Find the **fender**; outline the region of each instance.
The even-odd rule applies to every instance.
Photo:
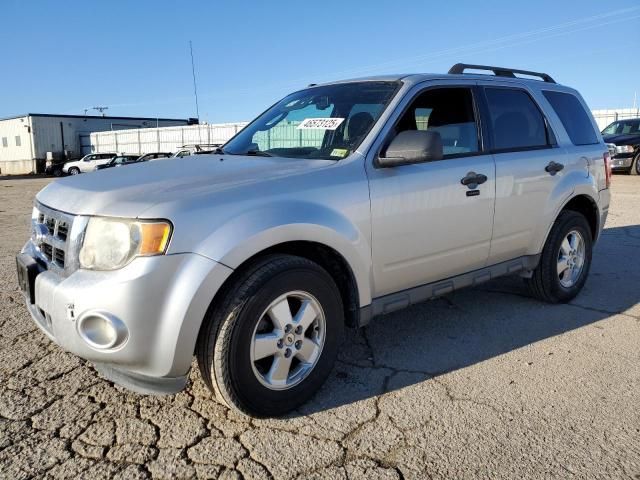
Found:
[[[599,196],[597,186],[594,182],[594,178],[590,176],[586,177],[582,175],[579,171],[575,171],[565,176],[556,186],[549,198],[545,211],[545,222],[543,222],[532,238],[529,250],[530,254],[537,254],[541,253],[555,220],[561,212],[572,199],[578,196],[583,195],[591,199],[591,200],[598,210],[598,223],[601,215],[600,208],[597,200]],[[596,231],[599,231],[599,224]]]
[[[352,221],[334,209],[312,202],[284,200],[270,203],[258,208],[253,208],[231,218],[225,223],[221,225],[196,247],[195,252],[207,257],[231,268],[236,269],[251,257],[273,246],[290,241],[308,241],[322,244],[336,250],[351,267],[358,288],[360,305],[368,305],[371,301],[371,250],[368,237],[363,234]],[[355,214],[359,219],[362,215],[369,216],[368,204],[361,214]]]

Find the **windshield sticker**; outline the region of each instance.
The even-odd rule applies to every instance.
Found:
[[[333,149],[330,156],[333,157],[337,157],[344,158],[348,153],[348,149],[334,148],[336,149]]]
[[[332,130],[336,130],[344,120],[344,118],[305,118],[297,127],[297,129],[309,129]]]

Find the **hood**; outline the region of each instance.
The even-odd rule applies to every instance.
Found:
[[[180,200],[190,196],[211,196],[229,189],[251,186],[276,178],[299,174],[305,170],[321,168],[336,163],[330,160],[308,160],[274,157],[215,155],[199,155],[191,157],[170,159],[125,166],[120,168],[110,168],[65,178],[53,182],[39,192],[36,198],[43,205],[72,214],[136,217],[156,204]]]
[[[603,138],[606,143],[610,143],[618,145],[633,145],[640,144],[640,135],[636,134],[631,135],[627,134],[616,134],[612,135],[603,135]]]

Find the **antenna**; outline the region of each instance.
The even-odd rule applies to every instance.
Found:
[[[198,103],[197,88],[195,71],[194,60],[192,45],[192,41],[190,40],[189,42],[191,59],[192,71],[194,89],[194,93],[196,110],[196,116],[199,121],[199,108]]]
[[[104,111],[108,110],[109,107],[105,106],[95,106],[97,107],[92,107],[93,110],[99,111],[102,115],[104,118]]]

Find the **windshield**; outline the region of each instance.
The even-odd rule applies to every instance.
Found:
[[[399,82],[354,82],[309,88],[289,95],[261,115],[223,146],[224,153],[238,155],[256,155],[290,157],[309,159],[332,159],[336,160],[346,157],[357,148],[384,110],[399,87]]]
[[[640,134],[640,119],[635,119],[633,120],[628,120],[618,121],[611,124],[605,128],[602,132],[602,134],[607,135],[619,135],[630,134],[628,135]]]

